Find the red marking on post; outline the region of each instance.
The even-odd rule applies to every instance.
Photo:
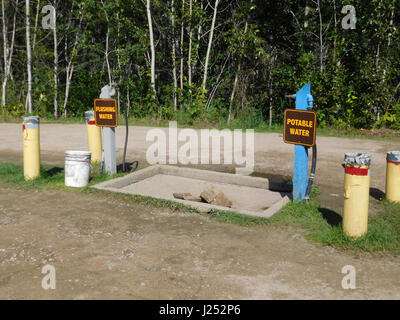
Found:
[[[23,132],[26,128],[24,123],[22,126],[22,130]]]
[[[370,169],[362,168],[358,168],[347,166],[345,168],[345,173],[347,174],[361,176],[368,176],[369,170]]]
[[[95,125],[95,120],[92,120],[88,122],[88,125]]]
[[[398,165],[396,164],[400,164],[400,162],[396,162],[389,160],[387,160],[387,163],[392,163]]]

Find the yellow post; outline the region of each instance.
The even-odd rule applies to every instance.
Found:
[[[36,116],[30,116],[28,117],[23,117],[23,122],[22,126],[23,134],[23,154],[24,172],[24,176],[25,180],[32,180],[40,176],[40,133],[39,128],[40,118]]]
[[[369,154],[353,153],[346,153],[344,164],[345,169],[344,196],[343,227],[344,233],[348,236],[357,238],[367,234],[368,222],[369,192],[370,182],[370,178],[369,169],[371,161],[371,157]]]
[[[387,153],[387,159],[386,182],[386,199],[390,201],[396,202],[400,202],[400,151],[392,151]]]
[[[88,139],[88,144],[89,150],[91,153],[91,162],[94,163],[100,163],[102,159],[102,141],[101,128],[96,126],[95,123],[94,115],[94,111],[86,111],[85,114],[87,131]]]

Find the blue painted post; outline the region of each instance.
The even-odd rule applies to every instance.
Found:
[[[298,202],[302,201],[305,197],[307,187],[308,177],[308,147],[300,145],[295,145],[294,167],[293,182],[293,201]],[[296,100],[296,110],[308,110],[312,109],[313,103],[313,98],[311,94],[311,84],[306,84],[297,92],[295,96]]]

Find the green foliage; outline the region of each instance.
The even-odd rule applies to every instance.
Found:
[[[62,105],[66,99],[66,116],[82,117],[84,112],[92,107],[94,98],[98,98],[102,86],[109,82],[108,59],[111,80],[119,85],[120,105],[130,105],[129,113],[136,118],[186,119],[189,123],[199,120],[226,124],[229,114],[236,124],[243,123],[246,127],[268,122],[271,108],[273,124],[282,124],[284,109],[294,107],[294,102],[286,99],[285,95],[294,93],[310,81],[320,127],[332,126],[343,129],[356,128],[386,127],[399,130],[400,74],[399,20],[396,15],[400,10],[400,2],[391,0],[358,1],[356,6],[357,23],[355,30],[344,30],[341,25],[341,8],[349,3],[343,0],[321,2],[320,13],[314,2],[308,4],[311,12],[304,16],[304,2],[261,0],[220,1],[211,49],[206,91],[202,90],[205,59],[213,14],[213,2],[174,0],[174,11],[171,1],[151,0],[151,14],[156,44],[156,98],[150,86],[150,43],[146,8],[143,1],[136,0],[118,1],[68,1],[57,1],[58,69],[58,115],[63,115]],[[54,54],[53,31],[40,28],[35,29],[35,46],[33,52],[33,112],[44,117],[54,117]],[[8,81],[6,106],[24,104],[26,96],[26,59],[24,19],[17,19],[15,48],[11,67],[12,75]],[[15,0],[6,2],[6,24],[10,45],[13,16],[23,14],[23,8],[15,6]],[[73,69],[69,92],[67,88],[67,71]],[[31,26],[35,24],[35,15],[31,14]],[[177,111],[174,105],[175,90],[177,95]],[[174,66],[178,89],[174,86]],[[191,81],[189,84],[189,67],[191,72]],[[174,43],[175,58],[172,53]],[[189,59],[189,42],[191,55]]]
[[[231,122],[231,126],[233,127],[246,129],[257,128],[261,128],[266,124],[263,122],[263,118],[261,114],[261,111],[257,110],[250,110],[249,112],[245,112],[239,113],[238,117]]]
[[[385,113],[382,117],[377,123],[377,127],[386,127],[391,129],[400,130],[400,104],[396,104],[398,105],[393,105],[393,107]]]
[[[25,115],[26,112],[23,104],[19,103],[21,104],[12,105],[8,105],[1,107],[0,106],[1,112],[1,114],[4,116],[2,117],[20,118],[24,115]]]

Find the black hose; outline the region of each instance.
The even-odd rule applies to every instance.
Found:
[[[307,200],[309,200],[314,180],[315,173],[316,169],[317,157],[317,148],[316,144],[315,144],[312,149],[313,150],[312,163],[310,175],[306,191],[305,198]]]
[[[103,158],[100,164],[100,178],[104,177],[103,176],[104,165],[104,161]]]

